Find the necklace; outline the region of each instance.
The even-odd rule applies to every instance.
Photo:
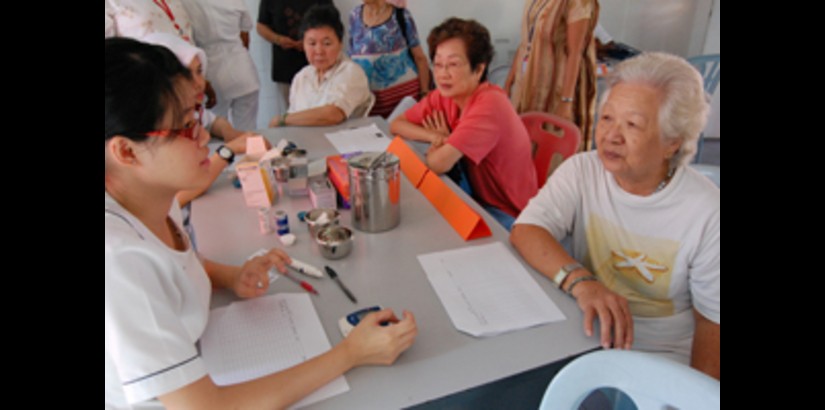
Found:
[[[672,178],[675,172],[675,168],[670,168],[667,174],[664,179],[660,182],[656,188],[653,193],[656,193],[664,189],[668,184]]]
[[[528,38],[527,44],[528,52],[532,47],[532,43],[538,18],[540,17],[541,13],[545,6],[546,0],[534,0],[531,4],[526,17],[528,20]],[[531,19],[533,21],[529,21]]]
[[[382,7],[378,8],[376,7],[377,11],[370,16],[367,12],[369,10],[374,10],[371,8],[364,7],[363,15],[362,18],[366,26],[371,27],[375,27],[382,24],[387,18],[386,16],[389,15],[387,12],[392,10],[392,6],[390,4],[384,3]]]

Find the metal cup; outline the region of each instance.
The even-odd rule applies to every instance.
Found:
[[[333,260],[342,258],[346,256],[351,252],[353,244],[353,239],[352,230],[342,226],[327,226],[320,230],[315,238],[323,257]]]
[[[306,214],[305,218],[311,237],[315,238],[319,231],[328,226],[339,225],[339,218],[340,214],[337,210],[329,208],[317,208],[311,210]],[[326,215],[327,222],[322,223],[318,222],[322,215]]]

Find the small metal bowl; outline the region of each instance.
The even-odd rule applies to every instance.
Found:
[[[339,218],[340,214],[336,209],[322,208],[311,209],[306,215],[305,218],[311,237],[316,238],[318,233],[324,228],[330,226],[337,226],[339,223]],[[323,224],[319,224],[317,221],[325,213],[328,221]]]
[[[353,237],[352,230],[346,227],[333,225],[325,227],[319,231],[316,237],[316,241],[322,254],[325,258],[333,260],[342,258],[346,256],[351,252],[353,244]]]

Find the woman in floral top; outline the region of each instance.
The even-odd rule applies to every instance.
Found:
[[[418,97],[429,92],[430,79],[428,61],[420,45],[415,24],[409,11],[405,9],[397,9],[383,0],[364,0],[364,4],[357,7],[350,13],[350,22],[351,32],[349,53],[352,60],[363,68],[369,81],[370,88],[376,96],[376,102],[370,114],[387,117],[402,98],[406,96]]]

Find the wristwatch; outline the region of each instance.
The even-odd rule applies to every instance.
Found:
[[[574,262],[569,264],[562,266],[560,270],[556,273],[552,279],[557,288],[561,288],[561,286],[569,274],[576,270],[585,268],[579,262]]]
[[[234,152],[225,145],[220,145],[217,149],[216,151],[217,155],[223,159],[229,164],[231,164],[234,160],[235,155]]]

